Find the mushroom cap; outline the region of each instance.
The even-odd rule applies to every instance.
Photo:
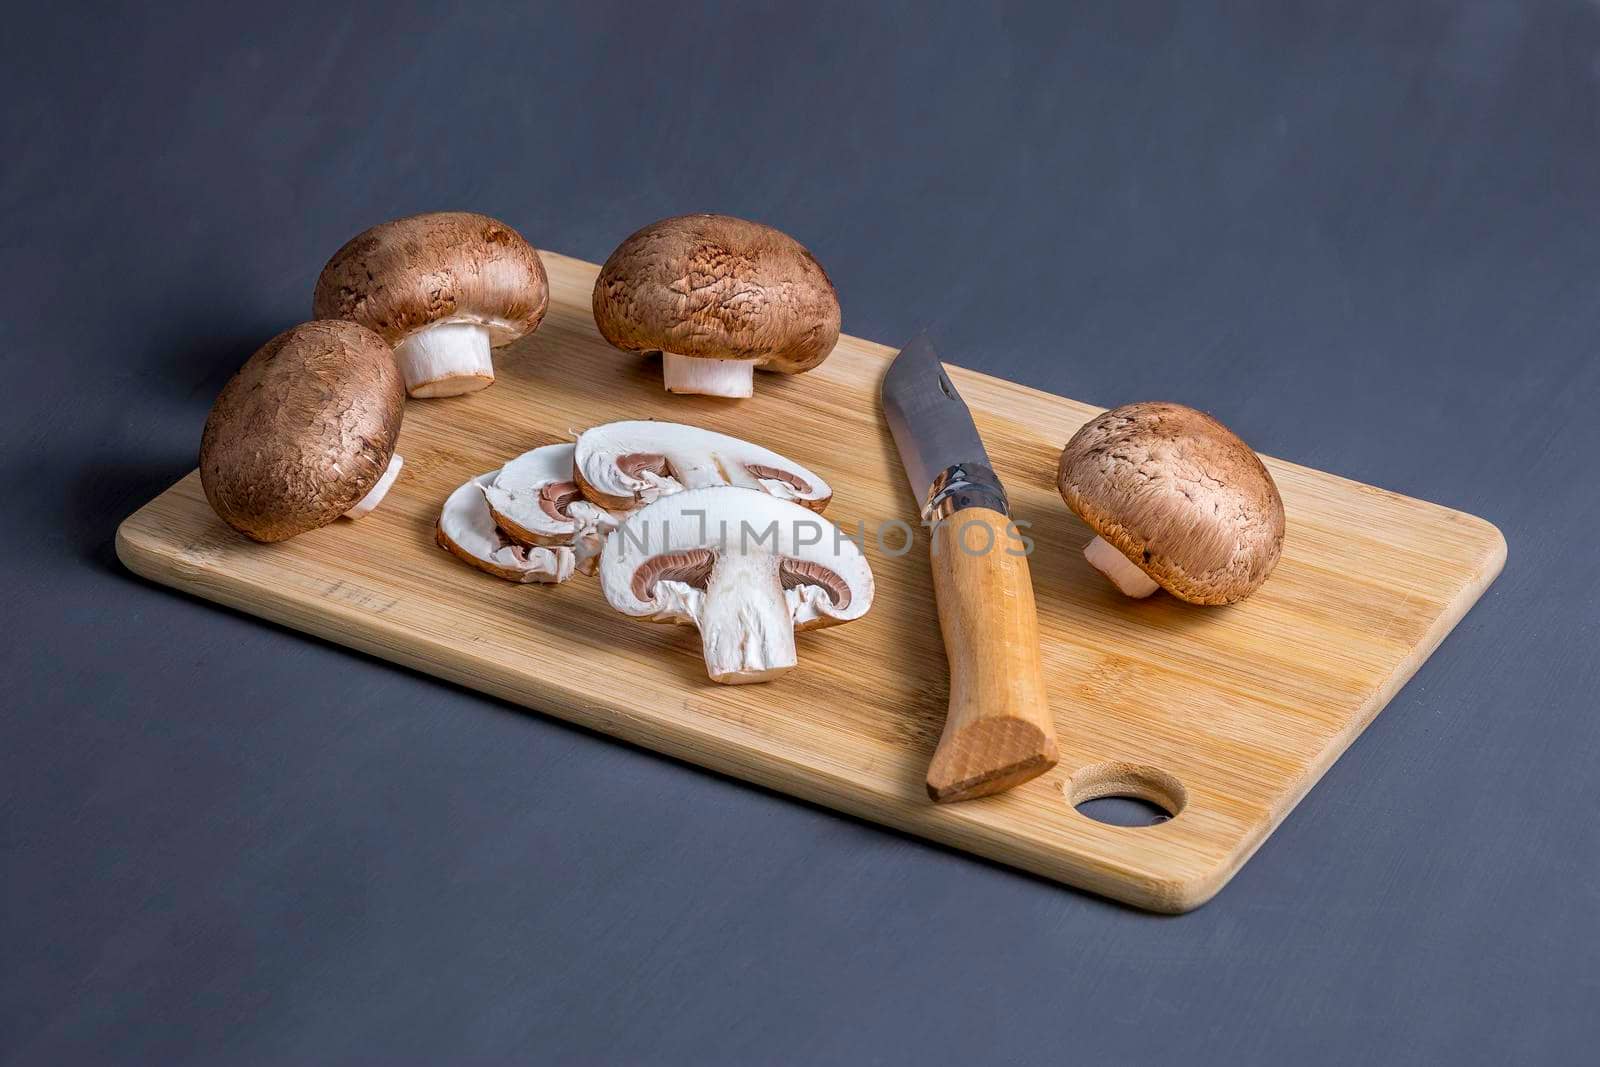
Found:
[[[313,321],[280,333],[252,355],[222,389],[205,423],[200,452],[200,475],[206,496],[219,517],[246,536],[262,542],[279,541],[329,523],[360,502],[386,472],[401,428],[405,390],[392,349],[376,334],[357,323],[341,321]]]
[[[841,329],[838,296],[826,273],[803,245],[779,230],[758,223],[722,215],[696,214],[663,219],[632,234],[613,252],[602,267],[593,292],[593,311],[599,331],[613,346],[630,351],[663,351],[687,357],[749,360],[772,371],[799,373],[819,365],[835,347]]]
[[[410,216],[376,225],[351,239],[333,255],[317,280],[313,303],[315,317],[351,319],[373,330],[394,346],[424,328],[445,323],[467,323],[486,327],[493,347],[503,346],[535,330],[548,308],[548,281],[538,252],[513,228],[491,217],[467,212],[437,212]]]
[[[1228,604],[1244,599],[1258,588],[1279,561],[1285,526],[1284,510],[1277,487],[1256,453],[1219,421],[1205,413],[1175,403],[1147,402],[1127,405],[1103,413],[1084,425],[1065,446],[1058,469],[1058,487],[1067,505],[1101,536],[1175,597],[1197,604]]]
[[[612,607],[625,614],[669,623],[692,620],[718,553],[765,554],[779,560],[775,576],[796,631],[825,627],[856,620],[868,612],[875,592],[872,571],[859,546],[817,513],[792,502],[734,486],[709,486],[663,497],[628,516],[607,538],[600,564],[601,588]]]

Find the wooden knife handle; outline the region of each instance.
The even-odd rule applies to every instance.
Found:
[[[974,507],[957,511],[936,526],[933,533],[932,572],[940,624],[949,663],[950,695],[946,722],[927,775],[928,794],[936,802],[958,801],[1001,792],[1044,773],[1058,762],[1055,732],[1043,685],[1037,618],[1029,566],[1008,516],[988,508]]]

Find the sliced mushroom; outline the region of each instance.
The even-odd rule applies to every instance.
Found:
[[[493,471],[477,477],[457,488],[445,501],[436,529],[436,543],[470,565],[485,572],[513,582],[557,583],[566,581],[575,572],[576,556],[573,548],[564,546],[523,546],[508,538],[496,525],[484,495],[485,488],[499,472]]]
[[[280,333],[257,351],[225,385],[209,414],[202,437],[199,466],[203,489],[212,507],[227,524],[254,540],[273,543],[325,525],[344,514],[355,518],[374,509],[399,473],[401,459],[393,454],[402,419],[405,394],[393,351],[377,334],[355,323],[317,320]]]
[[[534,248],[512,228],[490,217],[466,212],[442,212],[410,216],[380,224],[356,236],[335,253],[319,276],[313,298],[316,317],[351,319],[377,332],[395,348],[410,396],[419,398],[452,396],[483,389],[495,380],[491,352],[536,330],[548,307],[548,284],[543,264]]]
[[[578,437],[574,459],[574,477],[585,498],[614,511],[627,511],[667,495],[709,486],[730,485],[751,489],[822,512],[831,499],[832,489],[820,476],[780,454],[741,439],[702,428],[669,422],[621,421],[592,428]]]
[[[1199,604],[1230,604],[1247,598],[1263,583],[1279,561],[1285,528],[1284,510],[1277,487],[1256,453],[1215,418],[1194,409],[1171,403],[1134,403],[1105,412],[1082,427],[1062,451],[1057,484],[1066,503],[1098,534],[1084,550],[1086,558],[1128,596],[1146,597],[1160,587],[1183,600]]]
[[[529,451],[507,463],[482,489],[495,524],[511,539],[526,546],[571,546],[576,552],[578,569],[585,574],[593,574],[605,535],[615,528],[620,518],[583,498],[574,479],[574,444],[554,444]]]
[[[831,280],[805,247],[781,231],[753,222],[721,215],[695,214],[661,220],[631,235],[609,256],[595,283],[592,308],[600,332],[612,345],[628,351],[661,351],[665,386],[671,392],[728,397],[751,397],[754,367],[792,374],[812,369],[831,353],[840,333],[840,306]]]
[[[607,539],[600,567],[601,587],[610,605],[629,616],[697,626],[708,673],[714,681],[727,684],[767,681],[796,666],[795,631],[854,621],[866,613],[873,598],[873,575],[858,546],[820,515],[788,501],[726,485],[681,492],[654,502],[629,516]]]

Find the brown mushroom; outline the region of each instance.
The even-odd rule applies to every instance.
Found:
[[[467,212],[440,212],[406,217],[380,224],[356,236],[335,253],[318,278],[314,298],[315,317],[350,319],[372,329],[394,346],[410,396],[420,398],[453,396],[481,389],[494,382],[491,348],[504,346],[536,330],[548,308],[548,282],[539,254],[517,231],[493,218]]]
[[[662,353],[665,388],[671,392],[730,397],[752,396],[754,367],[791,374],[813,369],[831,353],[840,333],[840,310],[837,294],[825,271],[801,244],[777,229],[724,215],[695,214],[661,220],[629,236],[607,259],[595,283],[592,308],[599,331],[613,345],[624,350]]]
[[[254,354],[226,384],[213,405],[202,436],[199,465],[202,485],[213,510],[228,524],[254,540],[273,543],[322,526],[347,513],[353,517],[371,510],[399,469],[394,450],[401,424],[405,394],[393,351],[377,334],[351,321],[317,321],[299,325],[275,337]]]
[[[1058,469],[1058,488],[1069,507],[1098,534],[1085,549],[1085,556],[1128,596],[1147,596],[1159,586],[1182,600],[1200,604],[1229,604],[1245,599],[1261,585],[1279,561],[1286,523],[1278,489],[1256,453],[1219,421],[1200,411],[1173,403],[1148,402],[1127,405],[1105,412],[1083,426],[1063,449]]]

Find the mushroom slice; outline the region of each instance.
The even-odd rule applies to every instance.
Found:
[[[840,332],[840,308],[836,292],[825,271],[800,242],[769,226],[723,215],[699,214],[663,219],[631,235],[610,255],[596,279],[592,301],[597,328],[609,343],[624,350],[663,353],[664,384],[668,392],[749,398],[753,390],[753,371],[757,367],[788,374],[806,371],[821,363],[833,351]]]
[[[436,540],[439,545],[473,567],[507,580],[520,583],[557,583],[565,581],[573,574],[576,562],[574,549],[565,546],[529,547],[515,543],[497,527],[484,496],[484,489],[499,472],[494,471],[479,476],[457,488],[444,503],[436,530]]]
[[[411,216],[383,223],[357,235],[336,252],[319,275],[313,299],[317,317],[354,320],[378,333],[395,348],[409,395],[416,398],[447,397],[483,389],[495,380],[491,351],[536,330],[548,307],[548,280],[538,253],[517,231],[493,218],[467,212],[440,212]]]
[[[225,385],[208,415],[200,447],[199,468],[204,493],[216,513],[233,528],[257,541],[276,542],[328,524],[342,515],[359,516],[376,506],[399,471],[399,458],[393,454],[402,421],[405,393],[394,353],[381,337],[357,323],[333,320],[304,323],[274,337],[256,352]]]
[[[621,519],[583,498],[573,477],[574,444],[555,444],[536,448],[508,462],[482,489],[494,522],[507,537],[525,546],[571,546],[575,551],[580,572],[594,574],[604,537]]]
[[[816,513],[788,501],[724,485],[681,492],[654,502],[629,516],[607,539],[600,567],[601,587],[609,603],[621,613],[654,621],[692,624],[699,629],[708,674],[716,683],[735,684],[772,680],[796,666],[795,631],[854,621],[869,610],[874,592],[872,572],[857,544]]]
[[[1286,520],[1279,491],[1258,455],[1219,421],[1195,409],[1172,403],[1135,403],[1107,411],[1084,425],[1064,448],[1058,469],[1058,487],[1065,501],[1097,534],[1084,551],[1087,560],[1130,596],[1148,596],[1159,587],[1187,602],[1212,605],[1233,603],[1249,597],[1267,578],[1280,558]]]
[[[818,512],[825,509],[833,494],[830,486],[817,474],[777,453],[744,440],[702,428],[675,423],[648,421],[621,421],[592,428],[578,437],[574,457],[574,477],[585,498],[611,510],[627,511],[670,494],[711,486],[730,485],[760,491],[781,500],[791,501]]]

